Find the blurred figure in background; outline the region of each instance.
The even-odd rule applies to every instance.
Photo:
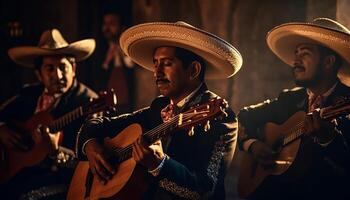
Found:
[[[94,70],[92,74],[92,81],[94,89],[99,91],[101,90],[113,88],[117,95],[118,101],[117,110],[118,114],[129,112],[133,110],[135,95],[134,91],[135,89],[135,85],[134,64],[131,59],[122,53],[119,44],[119,39],[120,35],[126,28],[126,21],[121,12],[116,9],[111,9],[112,6],[106,7],[103,14],[101,31],[102,31],[104,40],[98,44],[96,64],[93,66]]]

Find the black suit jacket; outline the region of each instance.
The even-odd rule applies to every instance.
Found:
[[[235,149],[237,124],[234,112],[229,108],[224,108],[228,115],[221,120],[211,122],[211,128],[208,132],[204,132],[203,128],[196,127],[194,136],[190,137],[187,131],[179,131],[173,134],[168,145],[166,141],[162,139],[163,149],[170,158],[166,160],[158,176],[154,180],[152,187],[145,196],[145,199],[200,199],[204,198],[215,199],[225,199],[224,178]],[[137,111],[129,115],[124,115],[117,118],[108,118],[104,117],[91,120],[83,126],[79,135],[77,153],[81,159],[85,158],[81,150],[83,144],[90,138],[98,138],[101,142],[104,137],[112,137],[128,125],[135,122],[141,124],[144,130],[149,130],[157,125],[161,123],[160,112],[167,104],[158,98],[154,101],[150,107]],[[211,92],[204,85],[199,90],[182,109],[182,111],[188,110],[192,106],[206,102],[210,99],[218,96]],[[165,139],[169,141],[169,137]]]

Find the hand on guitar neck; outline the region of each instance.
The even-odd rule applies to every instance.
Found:
[[[141,136],[134,144],[133,142],[133,157],[136,162],[142,165],[151,171],[157,168],[164,158],[165,156],[164,152],[163,152],[161,140],[156,141],[152,144],[147,143]]]
[[[320,111],[316,110],[311,113],[307,114],[304,123],[305,134],[310,136],[314,138],[317,143],[322,144],[326,144],[333,140],[336,134],[335,131],[335,127],[333,123],[328,121],[322,120],[320,116]]]

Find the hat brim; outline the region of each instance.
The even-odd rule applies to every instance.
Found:
[[[139,65],[149,70],[153,71],[154,66],[153,61],[153,53],[157,48],[166,46],[175,47],[179,47],[190,51],[202,57],[207,64],[206,73],[206,79],[218,79],[232,77],[241,67],[243,62],[240,53],[231,45],[222,39],[214,35],[191,26],[177,23],[157,22],[159,23],[147,23],[135,26],[128,29],[120,36],[120,45],[123,52]]]
[[[313,24],[305,23],[287,23],[276,27],[270,31],[267,35],[267,43],[272,52],[280,58],[284,62],[290,66],[293,66],[293,62],[295,54],[295,50],[298,45],[303,44],[315,44],[324,46],[329,48],[338,53],[343,59],[343,64],[338,72],[338,76],[343,82],[350,83],[350,35],[336,30],[318,26]]]
[[[75,58],[77,62],[81,61],[89,57],[93,52],[95,48],[96,44],[94,39],[87,39],[79,41],[69,44],[68,46],[56,49],[50,49],[42,48],[34,46],[26,46],[16,47],[9,49],[8,53],[11,59],[18,64],[26,67],[33,68],[35,67],[34,60],[39,57],[45,56],[56,55],[69,55]]]

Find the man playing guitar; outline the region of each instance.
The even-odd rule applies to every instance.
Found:
[[[302,87],[284,91],[274,100],[269,100],[259,104],[243,108],[238,115],[239,121],[239,146],[241,150],[245,151],[251,166],[242,168],[238,189],[241,197],[256,199],[349,199],[350,195],[349,189],[350,183],[350,154],[348,145],[350,141],[350,123],[346,116],[337,119],[337,124],[323,120],[323,113],[316,109],[331,106],[335,106],[350,99],[350,88],[345,85],[338,79],[337,75],[342,78],[348,78],[344,71],[350,62],[350,48],[348,47],[350,38],[350,31],[337,22],[326,18],[319,18],[310,23],[289,23],[278,26],[271,30],[267,36],[267,42],[271,50],[283,61],[291,66],[296,85]],[[279,124],[283,127],[293,120],[298,122],[293,125],[294,130],[300,130],[298,137],[290,137],[286,143],[285,136],[275,140],[275,144],[268,144],[269,133],[271,123]],[[299,148],[295,149],[296,159],[287,156],[282,159],[277,159],[283,150],[292,146],[294,141],[298,143]],[[289,165],[289,169],[284,173],[272,172],[268,170]],[[288,130],[282,128],[277,133],[281,136]],[[295,114],[300,111],[310,114],[303,115]],[[262,179],[257,178],[262,174],[264,174]],[[301,141],[297,140],[301,134]],[[294,169],[297,173],[291,173]],[[254,189],[248,189],[251,185]]]
[[[110,182],[123,178],[123,174],[115,175],[122,166],[113,164],[103,143],[104,137],[113,137],[127,126],[133,123],[139,123],[142,127],[143,133],[155,127],[160,123],[164,122],[164,126],[178,114],[188,110],[197,105],[219,97],[207,89],[204,78],[226,78],[236,73],[242,65],[242,59],[238,51],[232,46],[223,40],[211,34],[183,22],[173,23],[156,22],[137,25],[125,31],[121,36],[120,42],[123,52],[132,58],[134,62],[147,69],[153,71],[156,84],[161,94],[170,99],[170,104],[157,98],[151,106],[128,115],[123,115],[117,118],[98,118],[88,121],[82,128],[78,138],[78,155],[82,159],[88,159],[91,171],[94,176],[94,180],[100,180],[102,191],[104,185],[108,186]],[[132,160],[150,176],[150,187],[139,197],[143,199],[200,199],[204,198],[213,199],[225,199],[224,180],[228,165],[231,161],[235,147],[237,124],[235,115],[231,109],[227,107],[222,110],[228,115],[211,122],[211,128],[205,132],[203,123],[202,127],[196,126],[190,131],[181,130],[150,144],[143,136],[139,137],[132,145]],[[81,184],[86,187],[82,193],[83,197],[94,199],[112,196],[97,196],[93,192],[87,179]],[[123,197],[118,199],[136,199],[132,196],[141,191],[141,187],[134,187]],[[71,187],[77,185],[72,182]],[[67,198],[74,199],[73,195]],[[99,195],[107,194],[107,191]],[[133,136],[131,131],[129,137]]]
[[[0,146],[4,147],[2,153],[0,169],[1,169],[1,186],[0,191],[1,199],[34,199],[47,198],[52,199],[60,197],[65,198],[66,189],[73,171],[72,169],[62,168],[55,168],[51,169],[56,159],[47,159],[48,153],[51,157],[55,157],[59,144],[73,152],[76,135],[84,119],[76,117],[82,113],[77,111],[67,117],[57,123],[55,127],[63,127],[63,136],[55,131],[56,129],[46,129],[47,127],[33,127],[33,135],[19,124],[30,121],[39,125],[47,122],[49,117],[58,118],[98,97],[97,94],[86,86],[76,80],[75,76],[76,70],[76,62],[83,60],[90,56],[95,47],[95,42],[92,38],[68,44],[57,29],[52,29],[44,32],[41,37],[38,46],[27,46],[15,47],[9,50],[9,55],[12,60],[18,64],[34,70],[40,82],[37,84],[26,86],[14,97],[10,99],[0,107]],[[29,160],[35,157],[36,153],[43,154],[42,160],[39,159],[39,163],[32,166],[29,164],[22,169],[12,177],[4,178],[7,175],[25,159]],[[22,159],[17,158],[9,158],[9,151],[21,155],[32,151],[34,149],[40,149],[31,156],[26,156]],[[32,119],[42,113],[46,113],[51,114],[41,117],[42,123]],[[58,156],[63,157],[63,161],[68,158],[60,152]],[[14,162],[13,166],[7,166],[10,159]],[[73,122],[68,124],[68,120]],[[29,123],[28,126],[34,126]]]

